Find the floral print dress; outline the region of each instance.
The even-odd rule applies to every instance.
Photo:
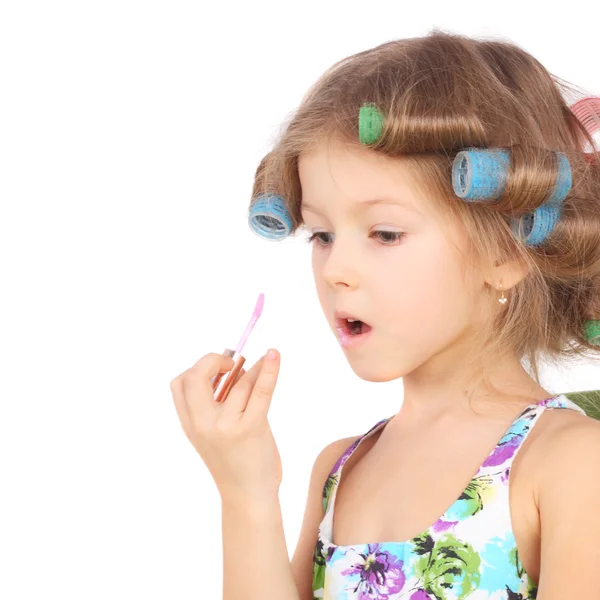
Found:
[[[325,515],[319,527],[318,539],[313,556],[313,599],[318,600],[461,600],[531,600],[537,597],[537,589],[520,562],[511,524],[508,483],[511,465],[520,447],[544,410],[558,408],[575,410],[585,415],[585,411],[564,395],[560,394],[527,407],[515,420],[481,466],[464,491],[443,515],[428,529],[410,540],[395,542],[378,542],[341,546],[331,542],[335,499],[344,464],[363,440],[383,427],[392,417],[380,421],[352,444],[336,462],[326,482],[323,493]]]

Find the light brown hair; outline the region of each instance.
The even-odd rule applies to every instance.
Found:
[[[577,89],[549,73],[536,58],[510,41],[476,38],[434,30],[425,36],[391,41],[345,58],[329,68],[311,88],[282,130],[272,151],[265,156],[257,170],[251,198],[267,192],[283,196],[294,222],[293,234],[303,225],[300,209],[303,196],[298,173],[298,156],[321,141],[334,139],[350,145],[359,144],[358,111],[365,104],[375,104],[385,115],[383,134],[370,150],[403,161],[415,183],[450,222],[460,222],[468,234],[468,259],[474,268],[520,258],[529,269],[525,278],[505,293],[509,300],[479,333],[473,347],[473,356],[512,353],[527,360],[533,378],[539,383],[539,354],[558,364],[572,358],[598,359],[600,350],[584,338],[583,323],[588,318],[600,318],[600,160],[588,160],[600,156],[594,140],[568,106],[577,98]],[[512,161],[503,195],[496,202],[474,203],[457,198],[452,187],[452,164],[457,152],[467,147],[511,147]],[[548,200],[557,179],[556,150],[567,155],[572,171],[572,187],[564,202],[561,217],[548,239],[536,247],[528,247],[513,237],[509,219],[531,212]],[[489,302],[498,306],[496,290],[490,289]]]

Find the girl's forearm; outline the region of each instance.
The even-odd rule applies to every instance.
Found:
[[[279,500],[277,495],[269,498],[249,500],[241,498],[231,501],[222,498],[223,577],[223,600],[301,600],[294,580],[288,555]]]

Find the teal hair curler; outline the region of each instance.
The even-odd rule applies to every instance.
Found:
[[[293,227],[293,221],[285,203],[281,196],[266,193],[259,196],[252,202],[249,210],[248,221],[251,230],[260,237],[272,241],[278,241],[287,237],[290,233]]]

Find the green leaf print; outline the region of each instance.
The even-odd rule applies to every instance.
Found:
[[[322,598],[322,596],[325,580],[326,561],[323,555],[323,542],[319,539],[316,544],[313,555],[313,583],[312,581],[313,598]]]
[[[510,551],[508,557],[509,562],[516,567],[517,574],[521,578],[524,572],[522,565],[518,557],[518,550],[515,545]]]
[[[429,534],[425,533],[417,537],[412,540],[415,547],[414,552],[419,555],[430,554],[434,546],[434,542],[432,537]]]
[[[482,510],[484,505],[484,498],[493,481],[489,476],[480,476],[472,479],[461,495],[449,510],[445,516],[446,520],[453,520],[460,521],[476,514]]]
[[[467,597],[478,586],[480,579],[480,558],[478,554],[470,545],[460,541],[451,534],[446,534],[434,543],[430,553],[424,554],[415,564],[415,574],[423,580],[423,587],[429,594],[433,594],[438,600],[442,600],[448,597],[447,589],[453,590],[455,600],[460,600]],[[419,555],[430,543],[431,538],[422,536],[412,541],[418,540],[419,547],[416,551]]]
[[[327,511],[328,503],[331,491],[338,481],[338,475],[336,474],[334,475],[330,475],[326,481],[323,492],[323,507],[325,511]]]
[[[534,581],[529,578],[528,580],[527,591],[527,595],[524,600],[534,599],[538,597],[537,596],[538,589]]]
[[[526,595],[516,594],[510,590],[507,589],[508,597],[509,600],[534,600],[537,596],[538,591],[537,587],[531,578],[527,577],[527,588]],[[516,567],[517,576],[522,579],[525,573],[524,568],[518,556],[518,550],[515,545],[510,551],[508,557],[509,562]]]

